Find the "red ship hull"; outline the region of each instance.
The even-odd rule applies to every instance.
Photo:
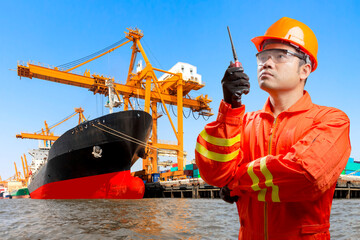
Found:
[[[37,189],[30,194],[32,199],[139,199],[143,198],[145,190],[145,186],[142,180],[136,177],[131,177],[130,170],[118,172],[98,175],[54,182],[46,184]]]

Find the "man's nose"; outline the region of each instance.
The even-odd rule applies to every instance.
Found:
[[[272,57],[269,56],[267,60],[262,64],[261,63],[262,68],[273,68],[275,64],[272,58]]]

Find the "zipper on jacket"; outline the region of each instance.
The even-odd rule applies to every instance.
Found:
[[[267,240],[268,238],[268,229],[267,212],[267,203],[265,200],[264,205],[264,239]],[[270,135],[268,147],[268,155],[271,155],[272,151],[272,139],[275,132],[276,127],[277,123],[277,116],[274,120],[273,125],[272,134]]]
[[[268,155],[271,155],[272,153],[272,143],[273,135],[274,135],[277,124],[277,117],[276,117],[273,122],[273,128],[271,136],[270,134],[268,149]]]

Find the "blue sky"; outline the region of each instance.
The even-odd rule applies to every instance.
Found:
[[[193,97],[207,93],[213,101],[211,106],[216,113],[222,96],[220,81],[232,57],[226,26],[230,26],[238,56],[250,78],[251,86],[250,94],[243,98],[248,112],[261,109],[268,95],[257,86],[255,48],[249,39],[263,34],[272,23],[284,16],[294,18],[307,24],[316,34],[319,44],[318,60],[319,64],[317,70],[311,74],[305,88],[310,94],[314,103],[339,108],[349,116],[351,124],[352,157],[360,161],[360,114],[358,110],[360,82],[358,69],[360,9],[360,1],[354,1],[263,1],[259,1],[9,1],[2,2],[0,18],[0,74],[1,82],[0,93],[1,125],[0,144],[0,175],[4,180],[14,174],[14,161],[21,170],[21,155],[26,153],[29,161],[28,150],[38,147],[38,141],[16,139],[15,134],[22,132],[35,132],[44,127],[44,119],[50,124],[55,123],[72,113],[75,107],[83,107],[85,116],[93,119],[109,111],[101,106],[105,101],[101,96],[93,94],[85,89],[49,82],[37,79],[19,78],[15,71],[18,59],[25,62],[31,60],[57,66],[88,55],[110,45],[123,38],[127,27],[137,27],[145,32],[142,43],[153,66],[167,70],[180,61],[196,65],[206,85],[202,90],[192,93]],[[130,58],[130,45],[127,45],[85,66],[92,72],[112,76],[119,82],[124,82]],[[184,120],[184,138],[189,160],[193,158],[196,137],[206,123],[216,118],[194,120],[192,117]],[[160,119],[159,139],[175,140],[166,118]],[[55,129],[55,134],[59,135],[76,124],[77,119],[73,119]],[[138,162],[133,169],[138,170],[142,164]]]

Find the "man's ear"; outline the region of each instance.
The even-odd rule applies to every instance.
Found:
[[[312,68],[310,64],[302,64],[304,65],[300,66],[300,70],[299,75],[300,73],[300,79],[303,80],[307,79],[311,72]]]

